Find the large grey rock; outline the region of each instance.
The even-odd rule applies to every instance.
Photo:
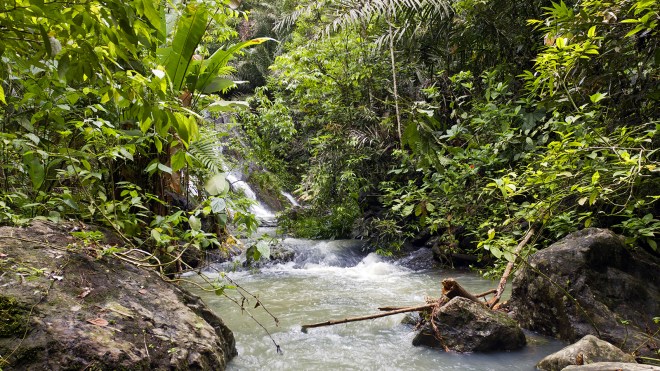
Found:
[[[15,370],[147,370],[158,369],[181,370],[222,370],[236,353],[233,334],[216,315],[211,312],[200,299],[173,285],[165,282],[153,271],[141,269],[116,259],[91,257],[91,251],[82,246],[66,249],[75,242],[62,226],[36,221],[29,229],[0,227],[0,236],[13,236],[17,239],[6,238],[0,239],[0,356],[0,368]]]
[[[615,362],[636,363],[635,359],[629,354],[623,352],[622,350],[607,342],[599,339],[591,335],[587,335],[577,342],[562,349],[546,357],[537,364],[538,369],[546,371],[559,371],[570,365],[585,364],[600,362]]]
[[[561,371],[660,371],[660,367],[651,365],[631,363],[615,362],[599,362],[586,365],[574,365],[566,367]]]
[[[462,297],[455,297],[437,311],[434,317],[440,338],[437,338],[435,332],[430,324],[426,324],[413,340],[413,346],[423,345],[433,347],[438,347],[460,352],[482,352],[519,349],[526,344],[526,337],[516,322],[503,313],[489,310],[484,306]]]
[[[625,247],[622,239],[609,230],[591,228],[573,233],[553,245],[530,256],[527,264],[515,277],[512,284],[512,296],[509,302],[514,316],[523,327],[573,342],[588,334],[594,335],[615,345],[628,352],[636,350],[641,354],[652,356],[660,342],[658,338],[650,339],[647,331],[654,334],[658,327],[652,319],[660,313],[660,265],[657,258],[641,252],[632,253]]]

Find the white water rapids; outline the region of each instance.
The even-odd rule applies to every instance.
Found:
[[[468,354],[446,353],[442,350],[411,346],[415,334],[412,327],[400,324],[404,314],[372,320],[311,329],[306,333],[301,333],[301,325],[329,320],[377,313],[378,306],[398,306],[423,304],[426,296],[440,296],[440,283],[443,278],[453,277],[471,292],[482,292],[495,286],[494,282],[487,281],[470,272],[446,270],[442,271],[413,271],[373,254],[364,255],[357,241],[318,241],[295,239],[285,239],[282,244],[296,251],[296,259],[291,262],[269,266],[258,270],[244,270],[226,274],[261,299],[265,305],[280,321],[279,327],[259,308],[254,309],[254,302],[245,307],[272,333],[274,339],[281,347],[283,354],[277,354],[275,346],[262,329],[229,300],[209,293],[197,292],[212,309],[218,313],[235,334],[239,354],[228,366],[233,370],[505,370],[534,370],[535,362],[564,346],[559,342],[528,334],[528,346],[519,351],[484,354]],[[210,277],[219,274],[209,272]]]

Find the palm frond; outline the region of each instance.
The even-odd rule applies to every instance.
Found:
[[[335,16],[332,22],[326,28],[326,33],[336,32],[347,27],[364,22],[369,22],[375,19],[382,19],[388,22],[392,22],[397,21],[403,24],[412,25],[416,27],[437,21],[437,20],[446,18],[451,14],[452,10],[450,1],[446,0],[346,0],[339,3],[335,8]]]
[[[313,2],[308,6],[298,9],[285,17],[276,24],[275,30],[279,31],[290,28],[302,17],[308,17],[314,14],[322,14],[331,19],[324,29],[324,34],[329,35],[355,25],[368,23],[373,21],[380,20],[384,23],[393,26],[395,33],[383,32],[377,39],[377,45],[382,47],[388,45],[390,37],[393,37],[395,42],[402,40],[412,40],[413,36],[421,33],[440,21],[449,18],[453,11],[450,0],[325,0]]]

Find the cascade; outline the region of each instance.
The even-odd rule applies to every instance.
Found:
[[[225,177],[234,191],[242,191],[245,195],[245,196],[254,201],[249,210],[259,221],[261,226],[272,226],[276,224],[276,214],[258,199],[256,194],[249,184],[241,179],[237,173],[233,172],[229,172]]]

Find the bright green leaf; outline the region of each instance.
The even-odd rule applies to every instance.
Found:
[[[197,231],[201,230],[202,224],[201,225],[201,220],[194,215],[191,215],[188,220],[190,228],[193,230]]]
[[[212,196],[214,196],[222,194],[226,194],[229,190],[229,184],[226,179],[226,175],[223,173],[214,176],[208,180],[205,186],[205,190]]]

